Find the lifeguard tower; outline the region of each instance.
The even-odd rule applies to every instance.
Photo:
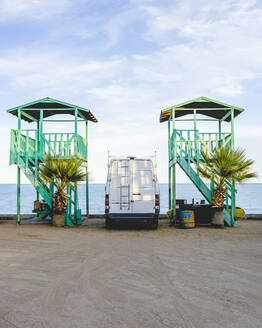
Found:
[[[38,210],[38,215],[44,214],[45,215],[51,214],[52,206],[52,198],[54,191],[54,185],[45,183],[41,178],[39,174],[39,164],[43,162],[45,154],[49,154],[57,158],[69,158],[76,155],[85,161],[86,172],[88,172],[88,121],[97,122],[97,120],[89,109],[84,108],[61,101],[49,97],[32,102],[10,109],[6,111],[18,117],[18,122],[17,130],[11,130],[10,149],[10,164],[17,164],[17,223],[21,222],[20,208],[21,194],[21,170],[35,188],[36,192],[36,199],[39,201],[41,195],[45,205],[44,208]],[[78,207],[78,193],[77,186],[73,185],[67,191],[69,195],[67,210],[65,216],[65,221],[67,225],[81,224],[81,211]],[[43,126],[45,122],[51,122],[57,124],[62,124],[65,122],[72,122],[74,126],[73,131],[69,133],[60,133],[54,132],[45,134]],[[64,115],[67,114],[74,115],[72,120],[65,119],[49,120],[53,115]],[[78,134],[78,126],[79,122],[85,122],[85,138]],[[86,215],[89,216],[88,177],[86,180]],[[27,122],[36,124],[35,129],[22,129],[22,120]]]
[[[205,97],[200,97],[167,108],[162,110],[160,116],[160,122],[168,121],[168,138],[169,170],[168,178],[169,186],[169,209],[173,209],[173,222],[175,222],[176,216],[176,164],[178,164],[196,187],[210,204],[212,203],[213,190],[215,186],[206,184],[200,177],[195,167],[200,164],[201,156],[201,149],[203,149],[211,154],[220,146],[229,147],[234,150],[234,120],[244,109]],[[224,220],[228,226],[236,226],[235,218],[236,200],[235,196],[236,190],[234,181],[227,181],[226,206],[224,210]],[[213,121],[217,121],[217,132],[206,132],[199,130],[198,125],[200,121],[208,122]],[[188,129],[179,129],[178,126],[179,121],[193,122],[193,126]],[[229,131],[223,133],[224,122],[231,124]],[[184,119],[183,117],[191,114],[191,118]]]

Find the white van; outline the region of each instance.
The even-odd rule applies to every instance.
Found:
[[[158,219],[160,208],[159,186],[157,180],[156,169],[152,159],[146,158],[125,157],[111,159],[108,166],[108,173],[105,194],[105,205],[106,227],[110,228],[113,222],[130,219],[133,221],[137,220],[151,223],[152,228],[158,228]]]

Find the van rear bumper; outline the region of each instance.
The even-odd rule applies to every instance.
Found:
[[[105,213],[106,218],[107,218],[113,221],[114,220],[136,220],[149,221],[158,220],[159,214],[159,212],[154,212],[156,213],[137,213],[133,214],[127,213],[128,214],[120,213]]]

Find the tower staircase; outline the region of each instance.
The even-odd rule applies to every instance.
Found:
[[[43,199],[47,205],[47,209],[46,214],[52,215],[52,199],[55,187],[53,184],[48,184],[43,180],[39,174],[39,165],[43,162],[45,155],[49,154],[61,158],[69,158],[74,154],[75,154],[84,159],[86,158],[86,144],[84,139],[80,135],[73,133],[41,133],[39,138],[39,131],[34,129],[28,130],[11,130],[10,151],[10,165],[15,164],[19,167],[38,193]],[[71,185],[67,192],[69,196],[65,218],[67,225],[81,224],[81,210],[77,206],[77,191],[76,186]],[[74,206],[74,212],[72,216],[72,206]]]
[[[204,197],[210,205],[211,203],[212,205],[213,191],[216,185],[212,184],[208,185],[202,180],[196,168],[200,163],[207,170],[209,169],[205,164],[201,155],[201,151],[202,149],[212,155],[219,146],[230,147],[232,140],[232,134],[227,132],[209,133],[200,133],[197,129],[189,130],[179,130],[175,129],[170,139],[169,146],[169,167],[171,167],[177,163]],[[234,187],[230,181],[226,181],[227,192],[226,195],[226,205],[224,211],[224,220],[228,226],[233,226],[237,225],[234,219],[234,211],[229,212],[229,207],[235,197],[235,191]]]

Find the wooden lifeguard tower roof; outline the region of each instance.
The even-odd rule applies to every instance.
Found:
[[[51,98],[47,97],[42,99],[12,108],[6,111],[18,117],[18,109],[22,110],[21,114],[21,118],[26,121],[30,123],[31,122],[40,120],[40,110],[43,110],[43,119],[54,115],[61,114],[66,114],[75,115],[75,109],[79,110],[78,111],[78,116],[87,121],[88,120],[96,123],[98,122],[94,115],[92,114],[90,110],[76,105],[71,104]]]
[[[196,98],[167,108],[162,110],[160,114],[160,123],[164,122],[168,120],[172,114],[173,108],[175,111],[175,119],[189,114],[193,114],[195,109],[197,114],[201,114],[215,119],[222,120],[229,122],[231,121],[231,117],[229,114],[232,108],[234,111],[234,117],[238,116],[245,109],[239,107],[228,104],[209,98],[201,96],[203,97]]]

